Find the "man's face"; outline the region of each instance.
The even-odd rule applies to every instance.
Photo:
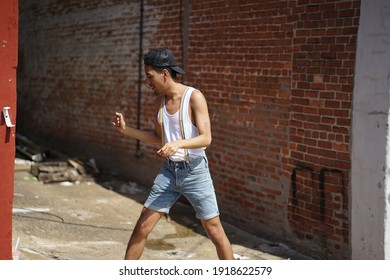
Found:
[[[151,66],[147,65],[145,65],[145,73],[147,81],[147,82],[154,92],[159,95],[160,93],[161,95],[164,91],[164,87],[165,81],[163,72],[161,73],[156,72]]]

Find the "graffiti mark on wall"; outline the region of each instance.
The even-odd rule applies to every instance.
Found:
[[[339,244],[348,242],[348,235],[349,231],[348,220],[348,198],[346,178],[344,171],[338,169],[322,168],[316,170],[312,167],[301,165],[297,165],[292,169],[291,176],[291,187],[288,211],[288,219],[291,227],[300,239],[316,239],[324,243],[334,242]]]

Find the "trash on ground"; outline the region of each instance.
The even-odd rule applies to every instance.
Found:
[[[120,186],[118,191],[123,194],[128,194],[132,195],[144,193],[145,191],[145,189],[141,186],[134,182],[127,182],[129,183],[125,183]]]
[[[31,141],[27,138],[19,134],[16,134],[16,150],[24,156],[31,160],[35,162],[41,162],[45,160],[49,153],[49,151],[43,149],[36,145]]]
[[[79,174],[77,170],[70,166],[69,166],[67,162],[47,162],[43,163],[36,163],[31,166],[30,174],[37,177],[39,181],[41,181],[45,183],[60,182],[68,181],[73,182],[77,181],[79,177]]]
[[[95,158],[80,159],[75,157],[71,157],[58,151],[53,151],[40,146],[22,135],[17,134],[17,151],[21,158],[15,158],[15,164],[30,166],[30,173],[33,177],[28,180],[37,179],[42,182],[47,183],[59,183],[63,186],[73,186],[78,184],[83,180],[89,185],[89,180],[94,180],[106,188],[126,195],[137,195],[146,193],[145,187],[134,182],[127,182],[116,178],[115,174],[104,172],[104,169],[100,169]]]

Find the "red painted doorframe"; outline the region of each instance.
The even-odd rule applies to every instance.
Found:
[[[18,40],[18,0],[1,0],[0,3],[0,99],[0,192],[0,260],[12,259],[12,209],[14,190],[14,169],[15,147],[15,127],[7,127],[3,112],[3,107],[10,107],[9,112],[11,123],[15,125],[16,115],[16,74],[17,62]]]

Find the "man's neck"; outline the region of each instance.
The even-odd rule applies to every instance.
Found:
[[[184,85],[180,83],[176,82],[172,83],[172,86],[169,87],[165,94],[167,98],[172,99],[178,99],[182,97],[187,86]]]

